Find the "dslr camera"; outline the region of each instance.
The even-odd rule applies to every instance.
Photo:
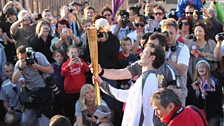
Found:
[[[124,15],[122,20],[122,24],[125,25],[127,25],[129,21],[128,20],[128,16],[126,15]]]
[[[105,32],[101,31],[97,31],[97,36],[98,38],[102,38],[103,37]]]
[[[223,41],[224,39],[224,32],[220,32],[222,33],[217,34],[215,38],[219,41]]]
[[[26,50],[27,58],[25,60],[27,65],[31,65],[34,64],[34,59],[32,55],[33,54],[33,50],[32,47],[27,47]]]

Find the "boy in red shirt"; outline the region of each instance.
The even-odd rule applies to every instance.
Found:
[[[79,95],[81,88],[86,82],[86,80],[85,73],[89,71],[88,65],[78,57],[78,48],[75,46],[69,46],[68,49],[67,54],[69,58],[68,58],[66,62],[62,64],[61,71],[62,76],[64,76],[64,83],[65,99],[64,105],[65,115],[71,120],[73,120],[74,115],[75,111],[75,104],[79,97]]]

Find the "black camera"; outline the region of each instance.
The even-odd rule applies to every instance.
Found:
[[[194,35],[192,34],[190,34],[189,37],[189,39],[194,39]]]
[[[216,39],[219,41],[223,41],[224,39],[224,32],[220,33],[216,35]]]
[[[203,12],[200,11],[196,11],[196,15],[201,16],[199,15],[203,15]]]
[[[31,65],[34,64],[34,59],[32,55],[33,54],[33,50],[32,47],[27,47],[26,50],[27,57],[26,60],[25,60],[27,65]]]
[[[69,12],[72,13],[74,9],[73,6],[69,6],[68,9]]]
[[[154,32],[161,32],[161,28],[160,27],[156,27],[155,29],[154,27]]]
[[[130,21],[128,21],[128,16],[126,15],[124,15],[122,21],[123,26],[124,25],[128,25],[126,24]]]
[[[50,87],[50,88],[54,95],[59,95],[61,93],[59,89],[58,90],[57,81],[56,83],[57,78],[55,76],[51,76],[47,78],[46,77],[46,82]]]
[[[98,33],[97,31],[97,37],[100,38],[104,37],[104,33],[106,32],[99,31]]]

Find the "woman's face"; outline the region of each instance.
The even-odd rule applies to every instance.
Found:
[[[154,7],[153,12],[154,16],[156,21],[159,22],[163,19],[165,15],[162,10],[155,8]]]
[[[189,27],[190,29],[188,20],[184,19],[185,20],[181,20],[182,28],[181,30],[184,31],[189,31]]]
[[[67,28],[68,27],[64,24],[62,24],[58,23],[57,33],[60,35],[62,31],[63,28]]]
[[[197,40],[205,39],[205,34],[206,36],[205,31],[201,26],[196,26],[194,32],[194,34]]]
[[[113,21],[112,20],[112,15],[110,11],[106,11],[103,13],[103,17],[104,15],[105,17],[108,21],[109,22]]]
[[[86,90],[85,97],[86,101],[94,101],[95,97],[94,96],[94,90],[93,90],[89,88]]]
[[[206,76],[208,71],[207,65],[203,63],[200,63],[198,66],[198,67],[197,71],[200,76]]]
[[[145,23],[140,21],[135,21],[135,25],[137,33],[141,33],[140,32],[144,33],[144,31]]]
[[[49,25],[45,24],[43,24],[42,26],[41,24],[40,31],[41,33],[42,31],[42,36],[47,37],[48,36],[51,29]]]

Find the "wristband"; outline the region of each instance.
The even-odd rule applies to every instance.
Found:
[[[102,67],[101,73],[100,71],[99,76],[102,76],[104,73],[104,69]]]

